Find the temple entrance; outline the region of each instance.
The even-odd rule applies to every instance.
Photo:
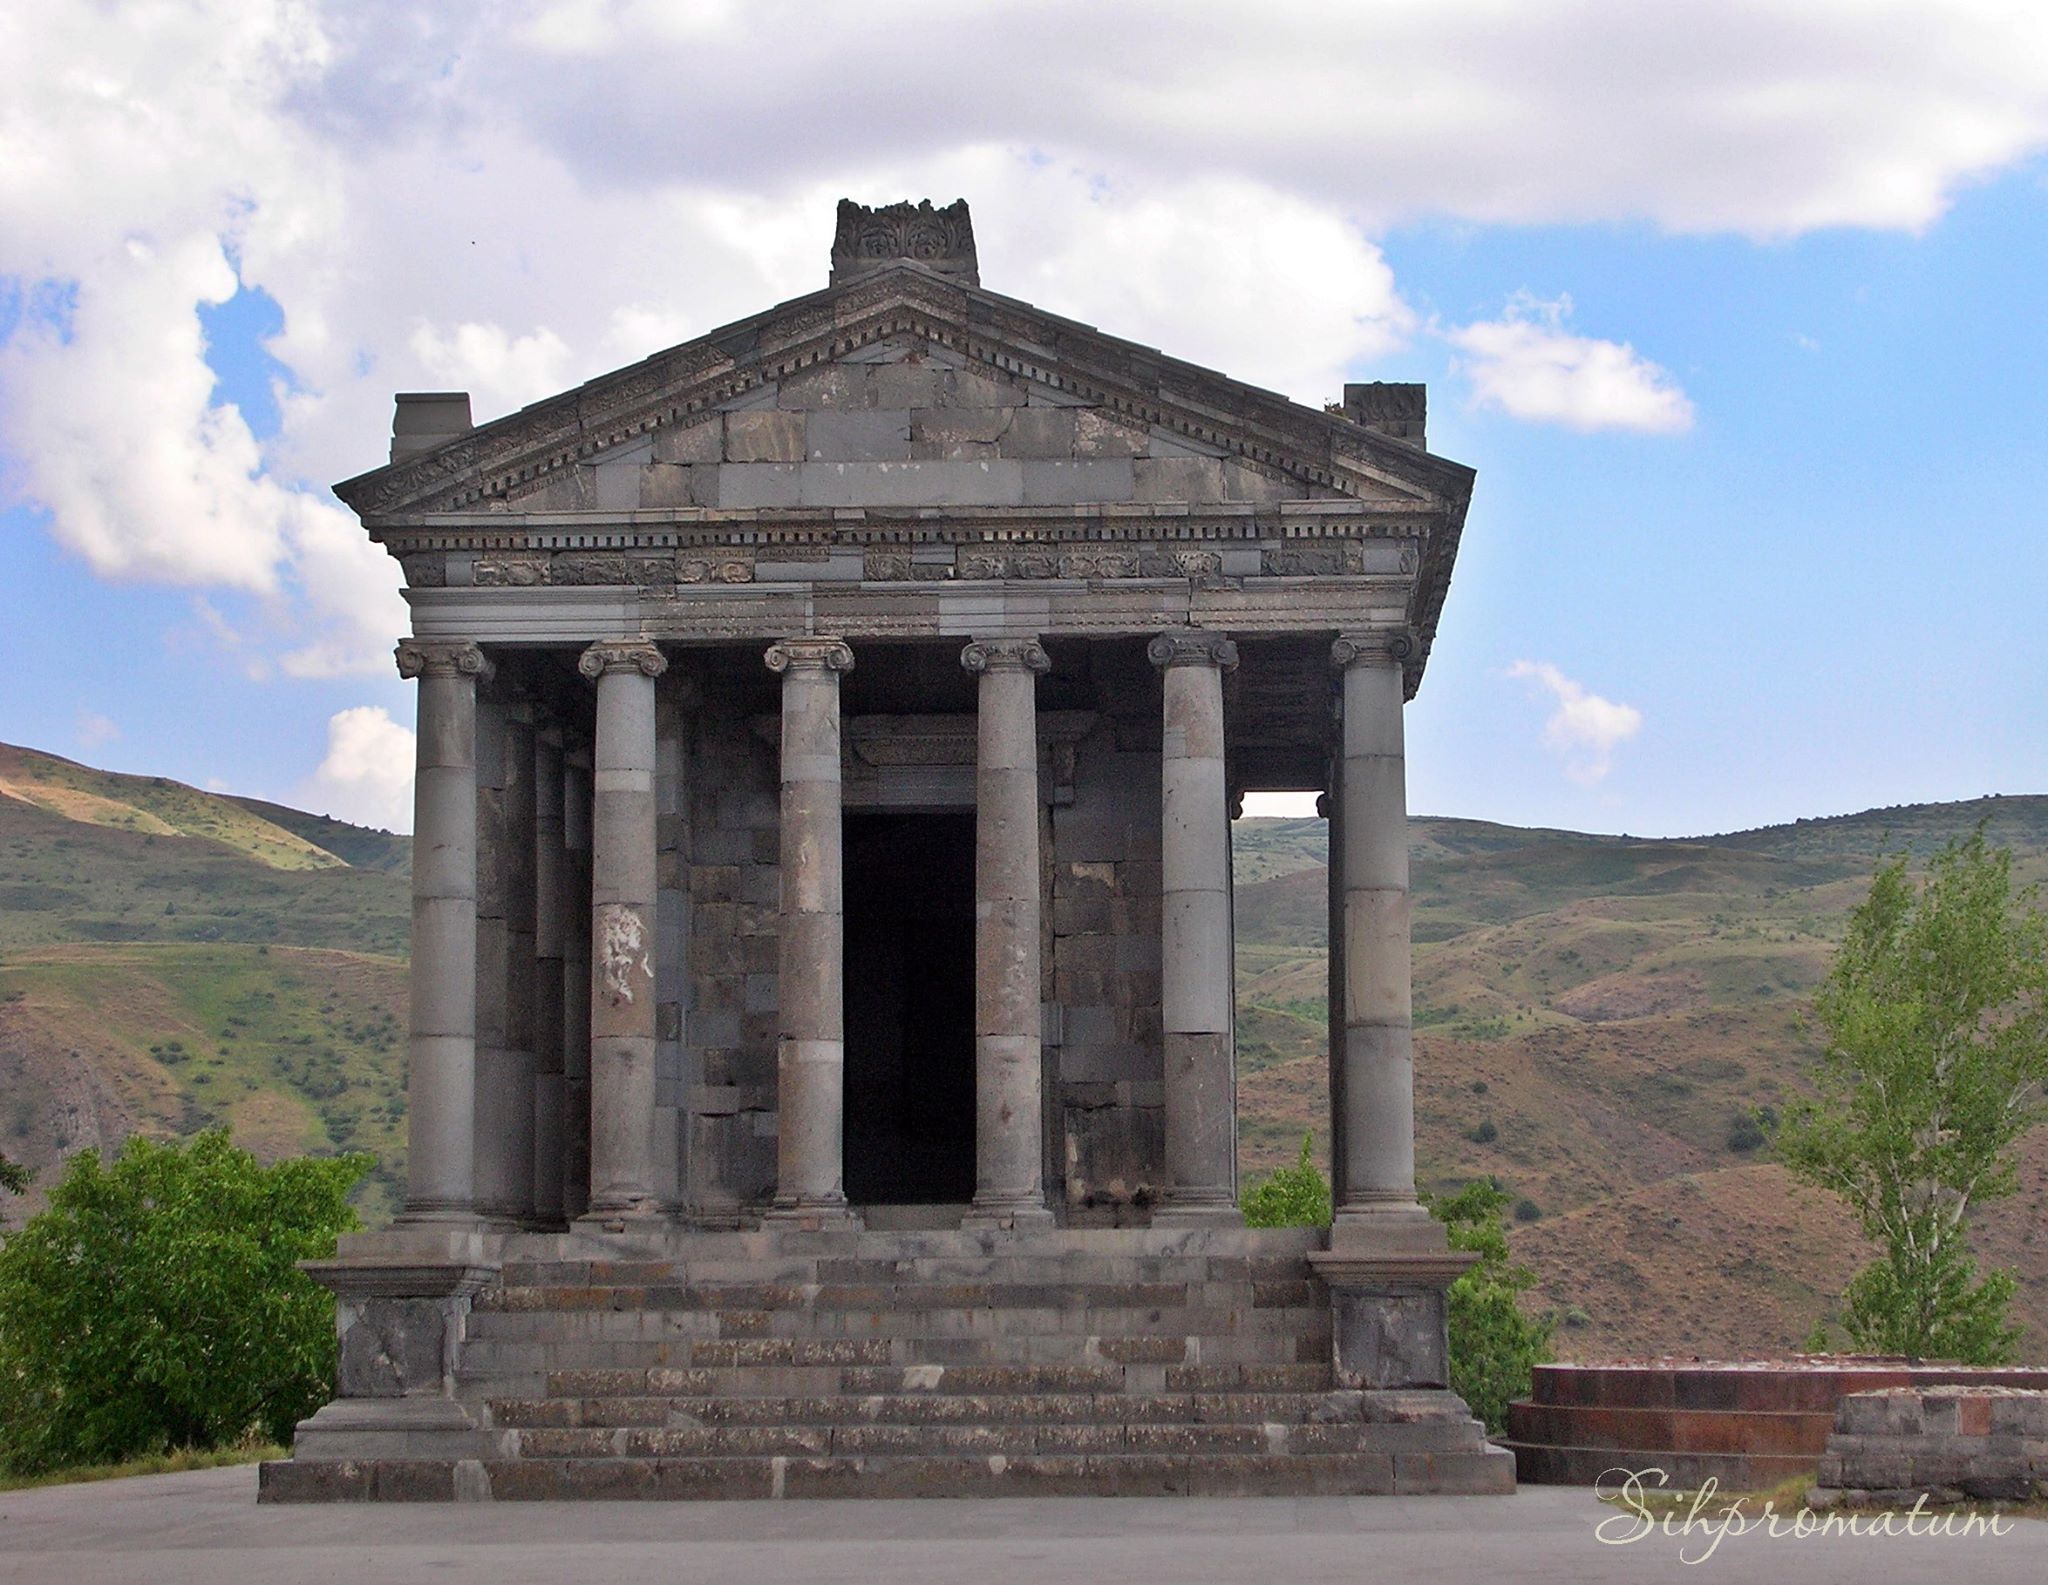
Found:
[[[965,1204],[975,1189],[974,906],[975,817],[971,812],[947,813],[848,813],[844,818],[845,997],[844,1178],[847,1197],[855,1204]]]

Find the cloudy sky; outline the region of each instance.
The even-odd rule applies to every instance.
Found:
[[[969,198],[988,286],[1318,405],[1360,377],[1429,382],[1432,449],[1477,467],[1480,480],[1430,676],[1410,714],[1411,802],[1420,811],[1673,835],[1916,800],[2048,790],[2048,562],[2041,539],[2048,404],[2048,9],[1991,0],[1358,0],[1354,2],[571,0],[426,5],[354,0],[41,0],[0,14],[0,519],[0,740],[393,825],[408,822],[411,698],[388,658],[405,619],[395,574],[326,487],[383,460],[394,389],[468,388],[483,419],[823,283],[835,199]]]

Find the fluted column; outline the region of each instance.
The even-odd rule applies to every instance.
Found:
[[[1235,1206],[1235,1128],[1228,804],[1226,788],[1222,674],[1237,664],[1236,646],[1226,637],[1196,630],[1177,630],[1153,639],[1147,654],[1163,670],[1162,837],[1162,975],[1166,1188],[1154,1222],[1241,1220]]]
[[[1050,667],[1044,649],[1033,639],[970,642],[962,653],[962,665],[979,678],[976,793],[977,827],[975,885],[977,1189],[965,1226],[1012,1226],[1049,1223],[1044,1181],[1041,973],[1041,891],[1035,678]]]
[[[401,677],[419,680],[417,711],[408,1105],[408,1187],[402,1222],[468,1220],[477,1214],[474,1170],[476,930],[476,688],[493,668],[475,643],[409,639],[398,644],[395,657]]]
[[[591,1023],[591,1185],[587,1216],[600,1222],[659,1214],[655,1184],[656,1012],[654,964],[658,853],[654,783],[656,740],[655,680],[667,667],[657,646],[641,639],[594,643],[580,658],[579,669],[597,682],[592,818]]]
[[[487,1213],[509,1221],[528,1222],[534,1217],[535,1060],[533,1047],[535,971],[534,732],[530,705],[516,697],[488,698],[483,729],[492,740],[482,750],[480,856],[485,904],[480,900],[479,964],[480,986],[476,1149],[479,1196]]]
[[[1406,634],[1339,637],[1331,652],[1342,677],[1342,760],[1337,791],[1337,848],[1341,874],[1341,1046],[1333,1074],[1333,1145],[1338,1150],[1336,1222],[1367,1224],[1389,1217],[1410,1220],[1422,1214],[1415,1194],[1411,1004],[1411,931],[1403,727],[1404,662],[1412,645]]]
[[[548,1226],[563,1222],[563,1154],[566,1130],[564,1059],[566,852],[564,842],[564,757],[560,731],[549,728],[536,733],[534,749],[534,878],[535,918],[532,1017],[534,1064],[534,1126],[532,1160],[535,1218]]]
[[[778,1093],[778,1181],[770,1219],[823,1227],[854,1223],[843,1188],[844,974],[843,871],[839,677],[853,666],[852,650],[836,637],[788,639],[769,648],[764,662],[782,677]]]

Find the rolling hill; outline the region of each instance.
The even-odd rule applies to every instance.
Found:
[[[1864,1254],[1841,1208],[1792,1184],[1747,1123],[1800,1091],[1813,1055],[1800,1015],[1880,852],[1927,852],[1983,819],[2029,879],[2048,879],[2048,797],[1897,808],[1680,842],[1596,836],[1430,817],[1414,820],[1418,1147],[1425,1188],[1496,1176],[1518,1201],[1513,1245],[1540,1277],[1532,1302],[1558,1311],[1563,1357],[1649,1351],[1754,1352],[1795,1346]],[[225,1121],[259,1154],[365,1148],[381,1158],[361,1203],[373,1221],[391,1212],[402,1177],[407,838],[0,745],[0,1150],[45,1171],[73,1151]],[[1317,820],[1244,820],[1235,827],[1242,1158],[1247,1181],[1293,1158],[1305,1131],[1326,1146],[1324,827]],[[1986,1211],[1978,1247],[2021,1273],[2030,1349],[2048,1352],[2048,1128],[2027,1141],[2021,1194]],[[0,1200],[0,1218],[18,1220],[37,1200]]]

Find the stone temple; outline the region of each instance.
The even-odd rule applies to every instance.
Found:
[[[1356,384],[1315,410],[983,289],[966,206],[841,204],[828,286],[495,421],[474,426],[464,393],[400,394],[387,464],[337,488],[404,571],[413,627],[396,660],[419,684],[407,1205],[392,1228],[353,1236],[314,1273],[338,1295],[341,1393],[263,1473],[267,1499],[1499,1491],[1513,1470],[1448,1388],[1443,1290],[1463,1266],[1414,1195],[1403,705],[1424,675],[1474,476],[1425,450],[1421,386]],[[1329,820],[1332,1229],[1249,1230],[1237,1209],[1230,817],[1246,791],[1316,789]]]

